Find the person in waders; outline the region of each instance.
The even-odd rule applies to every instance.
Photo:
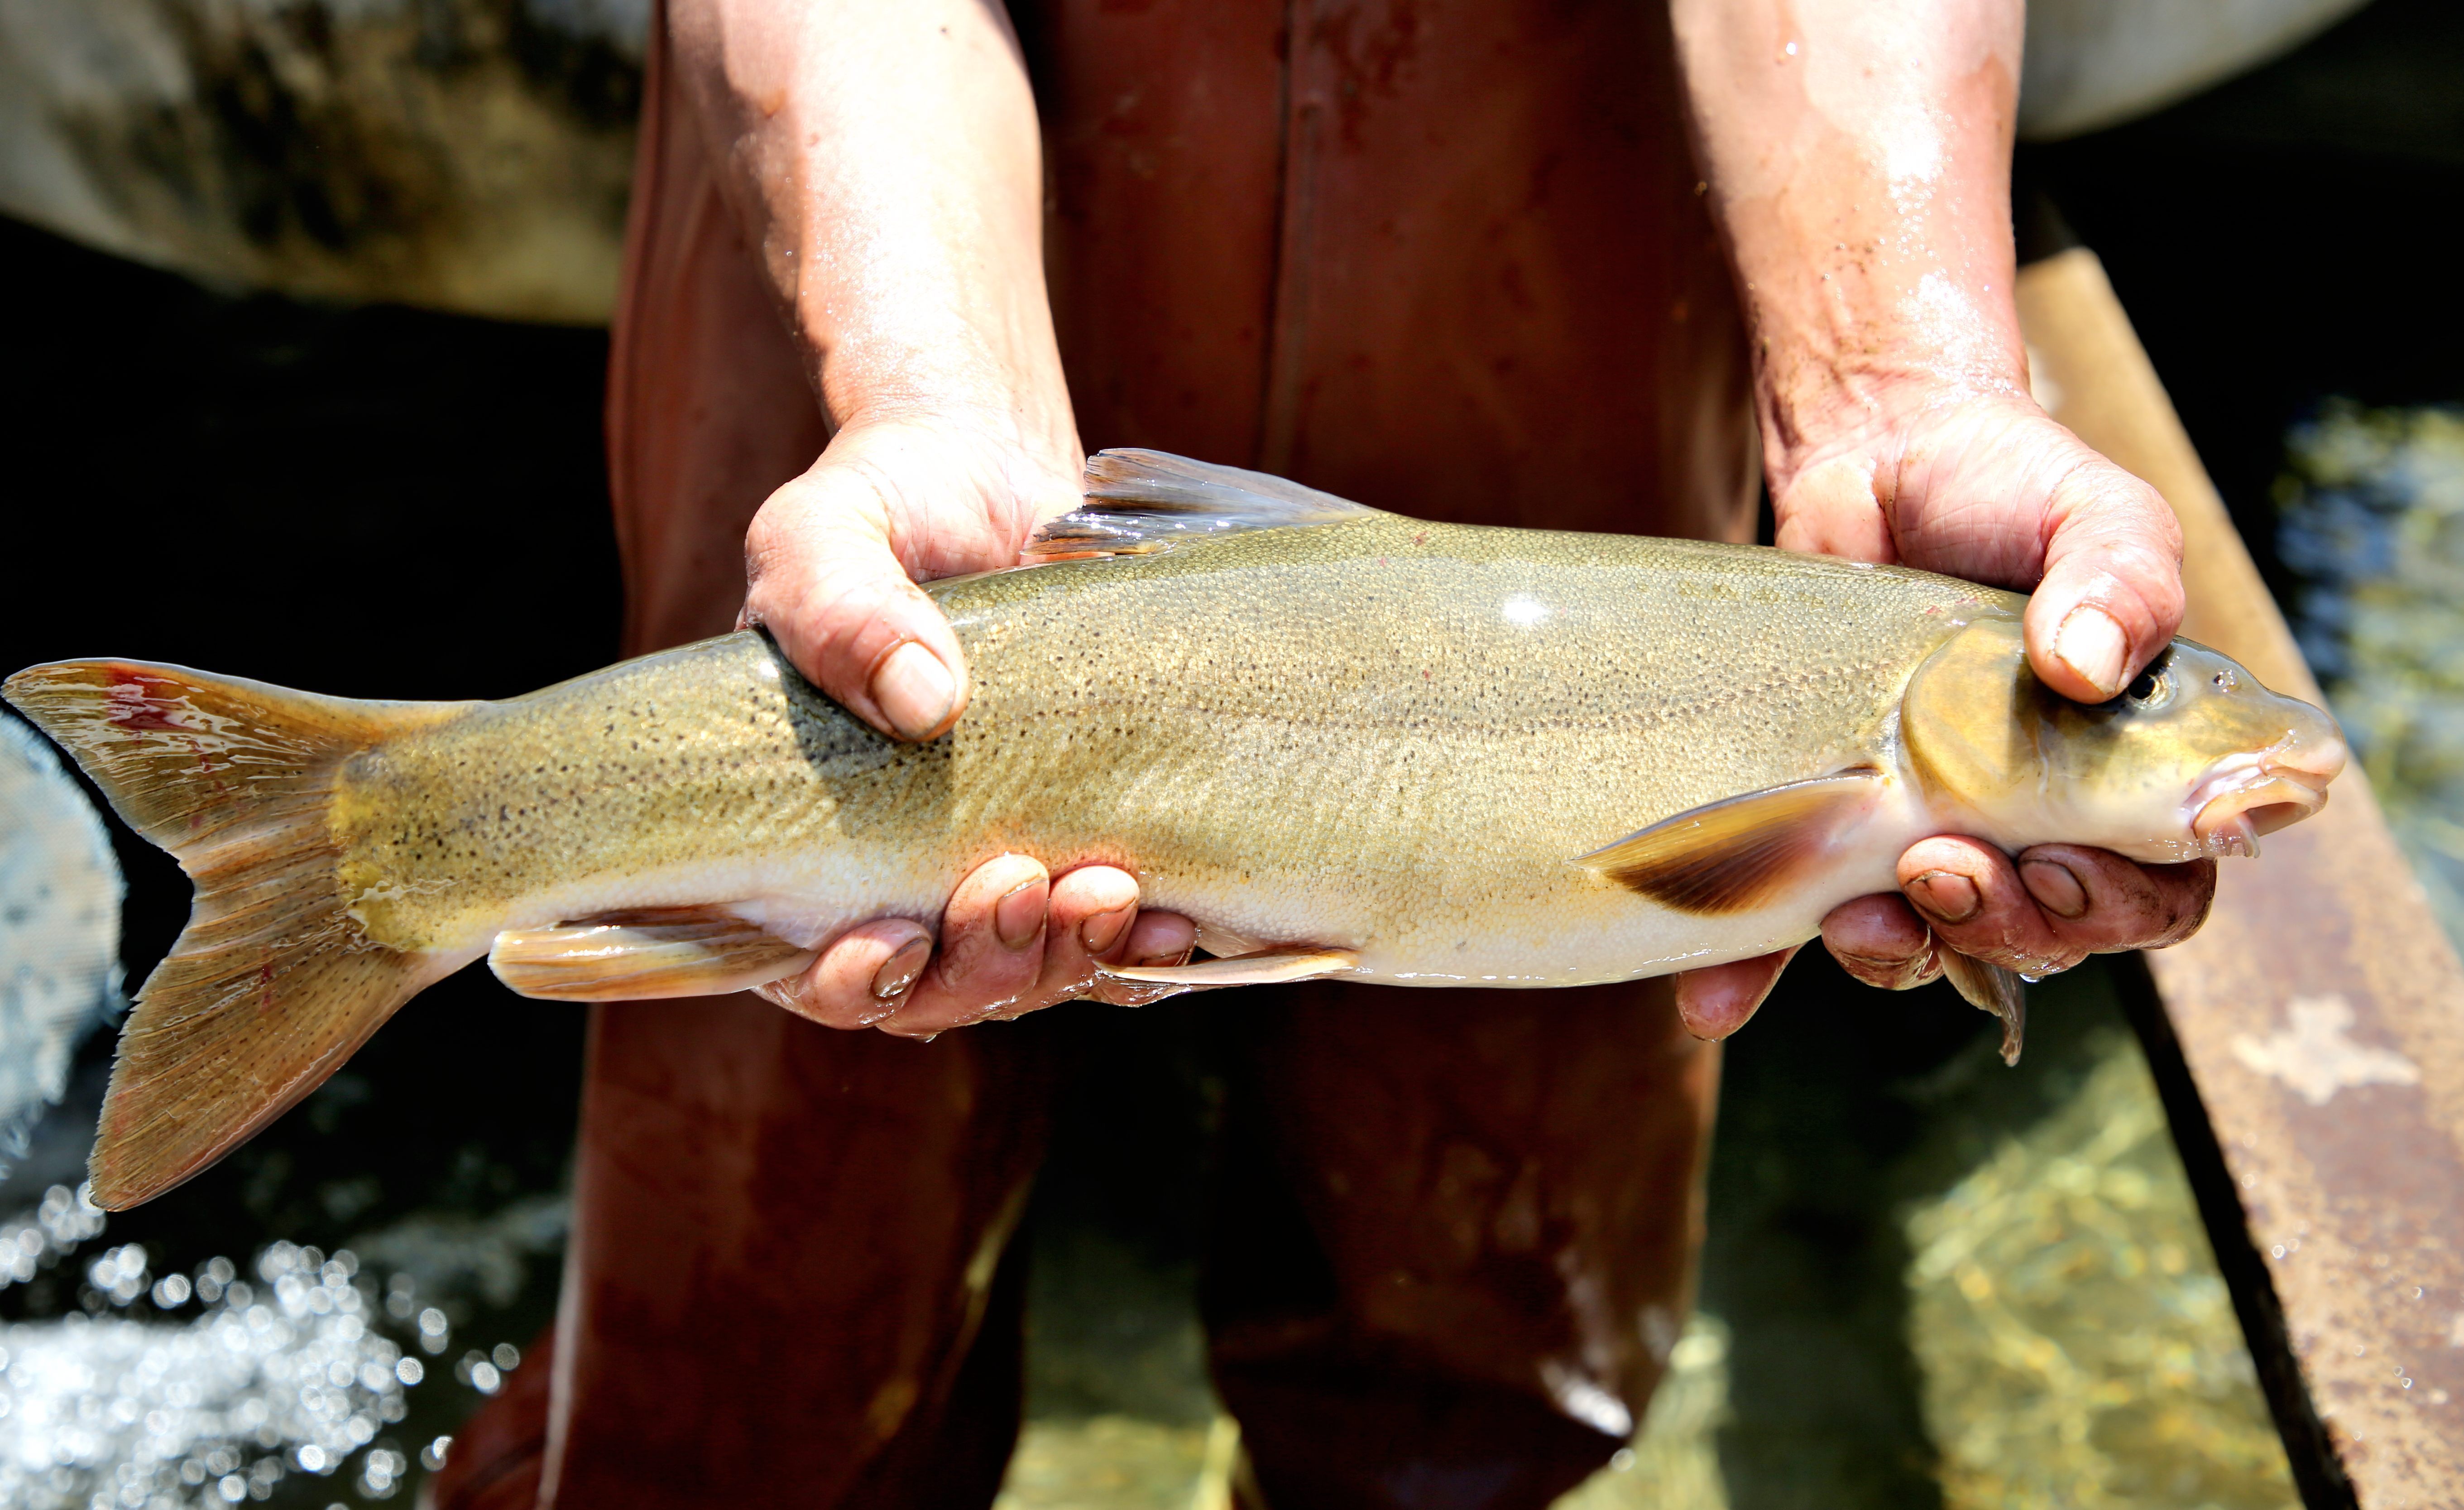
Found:
[[[1430,520],[1749,540],[1767,479],[1780,544],[2038,589],[2028,630],[2038,675],[2070,697],[2108,699],[2171,636],[2180,615],[2179,537],[2163,500],[2053,423],[2032,400],[2014,312],[2009,184],[2021,0],[669,0],[656,17],[606,410],[616,521],[627,570],[628,655],[759,623],[822,688],[891,734],[924,740],[964,717],[967,677],[954,635],[911,580],[1009,566],[1033,526],[1076,502],[1083,444],[1155,448],[1251,468]],[[591,1033],[568,1267],[550,1368],[524,1369],[462,1436],[434,1490],[439,1507],[981,1506],[993,1499],[1019,1426],[1020,1288],[1003,1254],[1038,1166],[1068,1040],[1046,1021],[947,1031],[1088,993],[1093,958],[1177,961],[1190,924],[1139,911],[1128,874],[995,856],[958,888],[937,931],[889,919],[843,938],[784,996],[602,1006]],[[1718,1055],[1784,963],[1778,957],[1629,985],[1550,991],[1253,988],[1211,1003],[1229,1060],[1205,1303],[1214,1382],[1242,1428],[1241,1499],[1277,1510],[1540,1507],[1608,1461],[1638,1423],[1687,1312]],[[1943,947],[2034,970],[2179,937],[2204,914],[2212,866],[2145,867],[2069,845],[2019,856],[1941,836],[1903,858],[1903,894],[1850,902],[1826,922],[1825,943],[1859,979],[1903,988],[1934,977]]]

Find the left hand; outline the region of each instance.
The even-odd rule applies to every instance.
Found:
[[[1780,544],[2035,591],[2025,619],[2031,665],[2056,692],[2088,702],[2111,699],[2173,637],[2182,613],[2181,534],[2163,499],[2046,415],[2029,396],[2028,360],[2014,302],[2010,167],[2025,12],[2018,0],[1671,0],[1672,20],[1709,204],[1731,251],[1754,356],[1756,405]],[[2011,858],[1974,840],[1934,836],[1908,848],[1897,868],[1903,895],[1859,898],[1825,918],[1824,943],[1859,979],[1898,989],[1934,978],[1942,946],[2033,974],[2065,967],[2091,952],[2165,944],[2195,928],[2213,891],[2211,862],[2144,868],[2104,851],[2047,845]],[[1724,1037],[1749,1017],[1788,957],[1781,953],[1677,976],[1680,1012],[1699,1036]]]
[[[2032,666],[2048,686],[2080,700],[2104,701],[2173,637],[2182,613],[2181,536],[2168,507],[2152,489],[2094,451],[2020,394],[1997,392],[1947,397],[1774,463],[1772,479],[1778,545],[1914,566],[2016,588],[2035,588],[2025,620]],[[2105,851],[2076,845],[2041,845],[2013,858],[1976,839],[1936,835],[1909,847],[1897,866],[1903,894],[1863,897],[1837,907],[1823,920],[1823,943],[1850,974],[1879,988],[1903,989],[1936,979],[1944,947],[2032,975],[2068,968],[2090,953],[2165,946],[2189,935],[2206,916],[2215,883],[2212,860],[2145,867]],[[1678,1003],[1688,1028],[1702,1037],[1726,1037],[1751,1015],[1793,950],[1679,975]]]

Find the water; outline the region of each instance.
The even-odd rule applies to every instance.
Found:
[[[491,1218],[418,1216],[331,1254],[284,1240],[265,1245],[246,1268],[219,1255],[187,1270],[157,1272],[143,1244],[107,1241],[108,1218],[78,1191],[55,1186],[25,1218],[0,1222],[0,1289],[46,1278],[79,1280],[76,1310],[0,1326],[0,1505],[15,1510],[181,1510],[252,1502],[327,1507],[391,1500],[451,1452],[451,1429],[524,1363],[517,1345],[495,1337],[541,1263],[561,1249],[566,1221],[561,1197],[517,1200]]]
[[[29,1132],[48,1105],[60,1100],[68,1085],[73,1055],[80,1040],[119,1004],[121,878],[103,824],[47,742],[12,718],[0,714],[0,1179],[30,1152]],[[0,1277],[12,1260],[0,1252]]]
[[[2286,436],[2287,467],[2277,487],[2279,557],[2300,585],[2287,606],[2297,635],[2450,937],[2464,948],[2464,410],[2443,406],[2371,408],[2333,399]]]

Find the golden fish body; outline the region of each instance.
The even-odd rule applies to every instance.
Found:
[[[560,997],[662,996],[741,988],[793,971],[848,925],[886,914],[935,922],[956,882],[995,854],[1027,853],[1054,871],[1103,861],[1137,875],[1145,903],[1192,916],[1213,954],[1298,951],[1299,966],[1204,965],[1131,974],[1195,985],[1329,972],[1393,984],[1555,986],[1625,979],[1750,956],[1804,942],[1835,904],[1892,886],[1897,855],[1925,833],[1964,832],[2010,848],[2062,838],[2158,860],[2255,849],[2258,832],[2316,809],[2343,754],[2329,721],[2186,641],[2116,702],[2085,710],[2046,693],[2027,671],[2016,596],[1929,574],[1746,546],[1423,523],[1251,475],[1135,453],[1097,458],[1097,506],[1046,531],[1043,565],[934,586],[967,652],[977,690],[955,732],[924,745],[885,740],[803,682],[764,637],[742,633],[631,661],[516,700],[462,704],[363,704],[132,662],[59,662],[11,677],[9,698],[74,753],[135,827],[178,855],[199,888],[190,926],[145,988],[124,1037],[96,1164],[98,1200],[129,1205],[199,1169],[319,1082],[405,999],[484,953],[516,988]]]
[[[1160,555],[1055,564],[940,587],[978,686],[955,732],[924,746],[887,741],[801,681],[764,638],[745,633],[646,657],[367,751],[344,766],[336,804],[345,877],[369,937],[394,948],[475,958],[499,932],[616,911],[722,902],[806,947],[874,915],[933,919],[965,872],[1004,850],[1031,855],[1055,871],[1100,860],[1135,873],[1148,904],[1189,914],[1216,940],[1325,944],[1357,951],[1356,976],[1397,983],[1563,985],[1627,978],[1799,943],[1837,901],[1890,885],[1895,855],[1932,821],[1928,804],[1903,779],[1831,867],[1761,908],[1711,918],[1661,906],[1573,861],[1663,817],[1719,799],[1862,763],[1897,766],[1892,713],[1914,668],[1972,618],[2015,612],[2017,599],[1945,578],[1736,546],[1432,524],[1384,515],[1309,528],[1252,533]]]

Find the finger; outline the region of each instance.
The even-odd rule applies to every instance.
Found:
[[[1895,564],[1901,558],[1877,490],[1877,463],[1861,451],[1815,463],[1792,477],[1774,500],[1775,543],[1781,548],[1832,555],[1883,565]]]
[[[833,942],[806,970],[759,988],[759,993],[777,1004],[826,1026],[842,1029],[867,1028],[891,1015],[931,961],[932,936],[922,924],[907,919],[882,919],[864,923]]]
[[[1189,919],[1170,912],[1141,911],[1106,963],[1153,966],[1175,966],[1187,962],[1195,946],[1197,929]],[[1143,1006],[1177,993],[1186,988],[1108,978],[1099,979],[1089,995],[1115,1006]]]
[[[1028,855],[1005,855],[984,862],[957,886],[944,909],[935,962],[916,982],[898,1010],[877,1024],[882,1030],[904,1035],[926,1035],[999,1014],[1030,998],[1038,981],[1045,952],[1049,878],[1043,865]]]
[[[1961,836],[1937,836],[1920,841],[1902,854],[1897,872],[1904,895],[1935,934],[1940,945],[2028,975],[2050,974],[2073,966],[2089,951],[2063,939],[2021,880],[2013,861],[1990,845]]]
[[[933,739],[956,722],[970,694],[964,657],[955,633],[935,605],[912,580],[892,548],[888,508],[874,469],[836,464],[826,455],[811,472],[780,489],[765,502],[746,534],[748,594],[742,622],[768,630],[793,665],[820,689],[884,733],[909,740]]]
[[[1690,1034],[1705,1040],[1720,1040],[1738,1031],[1758,1009],[1797,949],[1793,948],[1750,959],[1681,972],[1675,978],[1675,995],[1682,1021]]]
[[[2025,621],[2031,664],[2049,687],[2079,701],[2101,702],[2116,697],[2178,631],[2184,608],[2181,530],[2169,507],[2151,487],[2100,456],[2073,468],[2057,486],[2048,508],[2044,574],[2027,607]]]
[[[2042,845],[2022,853],[2015,864],[2021,882],[2065,944],[2090,952],[2166,947],[2189,936],[2203,922],[2212,899],[2216,873],[2214,861],[2204,859],[2174,865],[2145,866],[2108,851],[2082,846]]]
[[[1940,976],[1942,968],[1933,931],[1903,897],[1892,893],[1858,898],[1832,910],[1822,921],[1823,944],[1847,972],[1861,982],[1883,989],[1900,990],[1923,985]]]
[[[1050,895],[1045,950],[1036,992],[1011,1012],[1048,1005],[1085,992],[1096,983],[1099,961],[1125,943],[1138,914],[1138,886],[1134,877],[1115,867],[1089,865],[1067,872],[1054,881]]]

